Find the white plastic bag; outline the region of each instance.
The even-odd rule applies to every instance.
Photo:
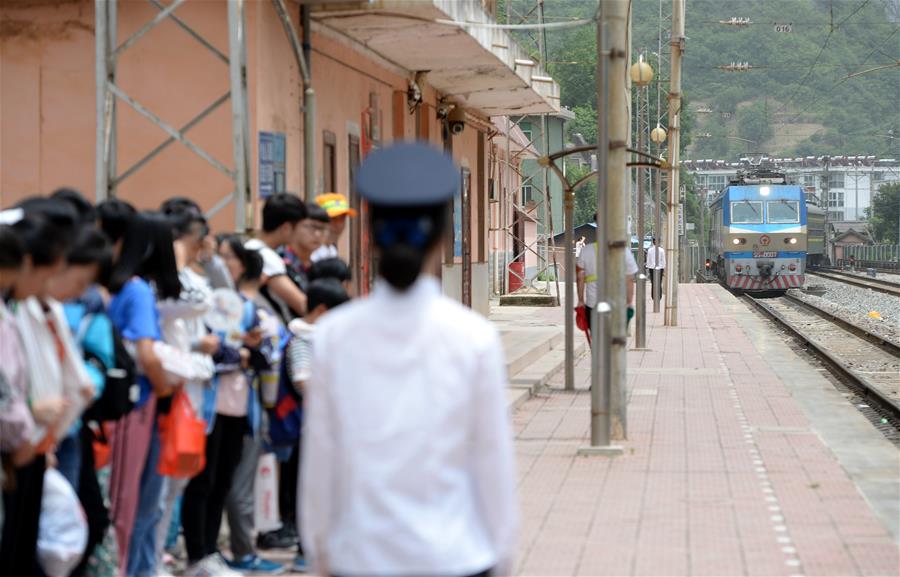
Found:
[[[57,469],[46,469],[44,483],[39,525],[39,531],[37,547],[37,558],[41,567],[48,577],[66,577],[79,563],[87,546],[88,532],[86,516],[72,487]]]
[[[258,463],[254,489],[254,523],[256,531],[260,532],[276,530],[281,527],[278,504],[278,492],[277,465],[275,455],[270,452],[261,456]]]

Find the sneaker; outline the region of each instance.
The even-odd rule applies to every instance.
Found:
[[[296,543],[298,538],[295,530],[292,527],[286,526],[274,531],[260,534],[257,538],[257,548],[263,550],[292,548]]]
[[[242,577],[242,573],[237,572],[228,567],[220,555],[217,553],[208,556],[196,563],[188,567],[182,577]]]
[[[272,575],[280,575],[285,571],[285,567],[281,564],[260,558],[258,555],[252,554],[244,557],[240,560],[229,561],[226,559],[227,565],[232,569],[247,573],[260,573]]]
[[[306,573],[308,570],[308,565],[305,558],[299,555],[294,558],[292,565],[292,571],[298,573]]]

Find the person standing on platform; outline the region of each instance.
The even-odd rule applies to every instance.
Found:
[[[337,245],[346,227],[347,217],[356,217],[357,211],[350,207],[346,196],[338,193],[326,193],[316,197],[316,203],[326,211],[330,219],[328,236],[323,244],[312,254],[311,259],[314,262],[328,258],[334,258],[340,256]]]
[[[425,144],[397,144],[371,153],[358,171],[357,190],[369,202],[374,244],[379,252],[379,281],[370,297],[344,305],[324,317],[317,326],[313,349],[313,372],[306,388],[302,442],[299,516],[304,550],[315,574],[344,577],[414,575],[419,577],[511,575],[518,523],[515,470],[511,432],[505,397],[506,369],[499,333],[482,317],[441,294],[440,282],[429,272],[440,264],[447,208],[459,184],[459,171],[449,156]]]
[[[597,266],[597,249],[598,245],[596,241],[584,246],[576,260],[576,283],[577,303],[576,308],[585,307],[588,324],[587,333],[590,340],[591,315],[598,302],[596,283],[598,279]],[[631,250],[625,250],[626,292],[627,312],[626,321],[629,324],[634,315],[634,297],[635,291],[634,276],[638,271],[638,267]],[[592,219],[596,222],[596,213]]]
[[[666,263],[666,258],[665,251],[662,247],[658,246],[657,240],[654,236],[652,239],[652,244],[646,256],[646,265],[647,273],[651,280],[651,297],[655,294],[656,288],[656,278],[654,275],[654,270],[659,270],[660,294],[661,296]]]

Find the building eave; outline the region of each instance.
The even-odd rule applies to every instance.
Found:
[[[560,112],[558,84],[516,44],[506,31],[485,26],[494,23],[475,0],[380,0],[353,4],[326,5],[313,10],[312,19],[320,26],[346,36],[412,75],[417,72],[424,73],[425,82],[456,104],[479,111],[485,116]]]

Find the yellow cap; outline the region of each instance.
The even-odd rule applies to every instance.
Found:
[[[319,206],[325,209],[330,217],[334,217],[343,215],[347,215],[353,217],[357,215],[357,211],[350,207],[347,198],[343,194],[335,193],[326,193],[316,197],[316,201]]]

